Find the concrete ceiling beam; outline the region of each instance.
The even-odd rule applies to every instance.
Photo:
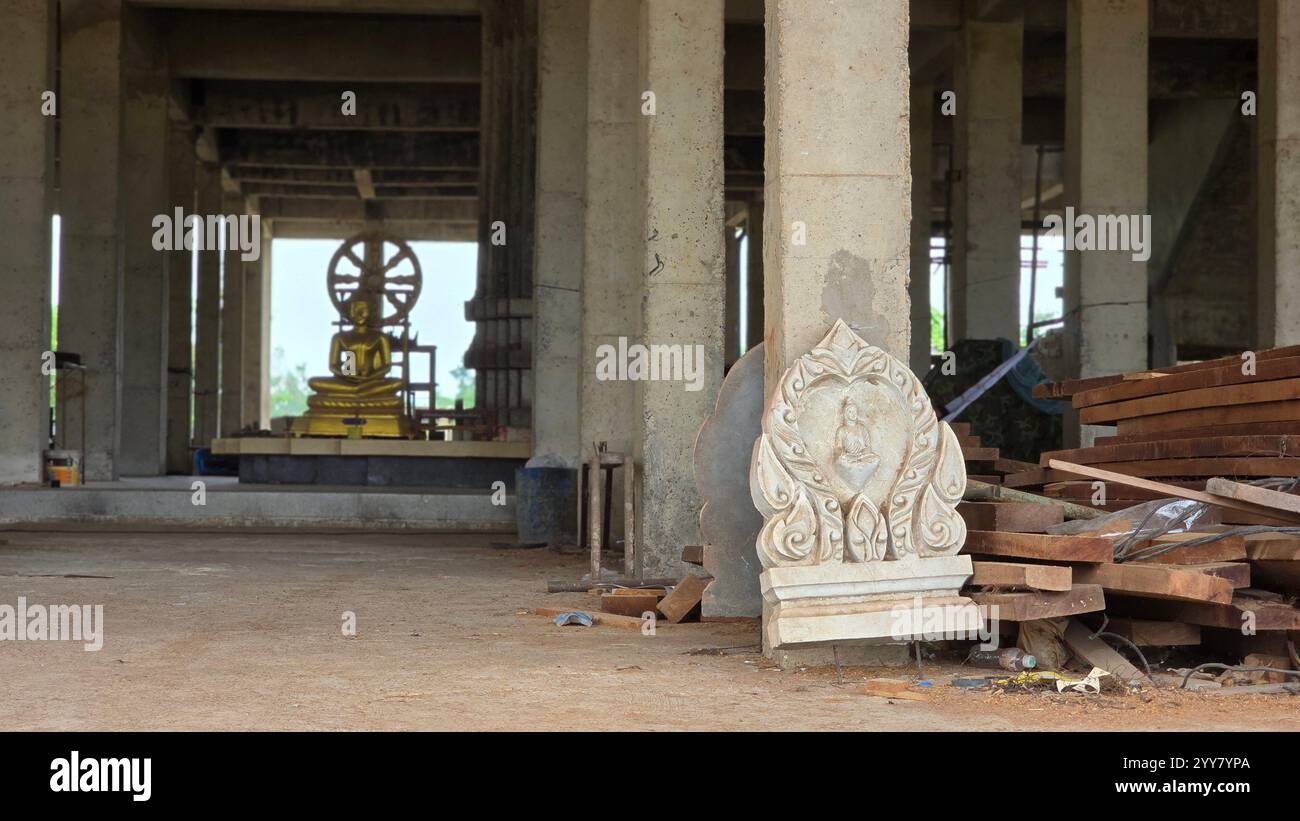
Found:
[[[147,7],[198,10],[227,10],[329,13],[352,13],[475,16],[480,13],[480,0],[365,0],[364,4],[353,0],[132,0],[132,5]]]
[[[206,80],[198,84],[194,108],[194,120],[207,126],[230,128],[286,128],[474,131],[479,130],[481,93],[479,83],[363,83]],[[354,114],[344,114],[342,95],[345,90],[356,94]]]
[[[481,29],[478,19],[350,15],[270,13],[233,13],[222,11],[170,11],[163,14],[163,30],[172,76],[187,78],[326,81],[359,83],[364,81],[477,83],[480,76]]]
[[[261,183],[280,183],[307,188],[325,186],[343,186],[355,190],[355,179],[351,169],[319,168],[302,168],[239,164],[231,164],[226,167],[235,180]],[[395,188],[407,186],[424,187],[430,186],[463,188],[477,186],[478,170],[437,170],[390,168],[371,168],[372,178],[377,186]]]
[[[342,240],[374,228],[374,224],[361,220],[328,221],[280,219],[272,223],[273,237],[285,239],[307,239]],[[381,225],[382,229],[410,241],[465,242],[477,242],[477,226],[473,224],[446,223],[388,222]]]
[[[258,204],[264,218],[273,220],[316,221],[394,221],[478,224],[478,198],[411,199],[407,200],[372,200],[327,198],[260,197]]]
[[[225,163],[306,168],[317,167],[325,168],[370,169],[387,167],[462,170],[477,170],[479,166],[479,136],[474,132],[385,132],[253,129],[218,129],[217,141],[221,159]]]

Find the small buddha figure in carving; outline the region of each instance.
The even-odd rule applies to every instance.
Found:
[[[851,472],[860,482],[872,473],[879,462],[879,456],[871,450],[869,434],[865,425],[859,418],[859,410],[855,402],[846,396],[841,405],[841,421],[835,433],[835,459]]]
[[[330,369],[333,377],[312,377],[307,384],[315,393],[307,399],[311,408],[336,408],[378,410],[401,410],[402,402],[398,392],[402,385],[402,379],[387,377],[392,365],[390,340],[387,334],[370,327],[370,304],[363,299],[354,298],[349,307],[349,317],[354,327],[334,334],[330,348]]]

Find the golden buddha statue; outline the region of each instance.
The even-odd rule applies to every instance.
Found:
[[[393,338],[383,330],[383,317],[376,321],[375,306],[385,294],[382,278],[394,267],[377,260],[383,243],[371,237],[359,237],[344,244],[341,254],[349,250],[349,243],[366,242],[366,260],[353,256],[358,261],[359,275],[339,274],[336,269],[338,253],[329,273],[332,296],[341,313],[346,314],[344,325],[331,339],[329,354],[331,376],[320,376],[309,379],[308,384],[313,393],[307,399],[308,413],[293,420],[289,431],[295,435],[332,436],[410,437],[413,429],[402,393],[404,379],[388,376],[392,368]],[[396,321],[403,322],[418,292],[407,302],[400,303]],[[378,272],[378,278],[366,279],[367,270]],[[362,287],[349,289],[336,285],[348,286],[355,282]]]

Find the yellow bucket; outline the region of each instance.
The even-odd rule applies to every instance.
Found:
[[[46,452],[46,473],[47,479],[53,486],[75,486],[81,484],[81,459],[79,451],[65,450],[51,450]]]

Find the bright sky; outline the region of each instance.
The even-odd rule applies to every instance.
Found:
[[[1041,317],[1060,317],[1063,311],[1063,299],[1056,294],[1056,290],[1063,285],[1064,263],[1064,239],[1059,236],[1051,237],[1039,234],[1038,274],[1035,280],[1035,313]],[[1019,309],[1021,333],[1018,343],[1023,344],[1025,328],[1028,322],[1030,277],[1029,272],[1032,255],[1032,235],[1021,234],[1021,267]],[[930,295],[932,308],[943,314],[945,289],[945,271],[941,262],[933,261],[931,267],[931,282]],[[942,257],[944,245],[943,237],[931,237],[931,258],[936,260]]]
[[[342,240],[275,239],[272,246],[271,361],[272,377],[300,363],[306,363],[308,376],[328,374],[329,340],[337,328],[331,323],[338,317],[326,290],[326,274],[330,260]],[[462,365],[462,358],[472,339],[475,326],[464,319],[464,303],[474,295],[478,246],[474,243],[411,242],[424,274],[421,295],[411,315],[412,332],[421,344],[437,344],[438,385],[444,395],[454,395],[456,383],[449,372]],[[428,375],[419,369],[411,375],[414,381],[423,381]],[[276,348],[283,349],[284,357],[276,357]],[[414,360],[422,369],[424,356]]]

